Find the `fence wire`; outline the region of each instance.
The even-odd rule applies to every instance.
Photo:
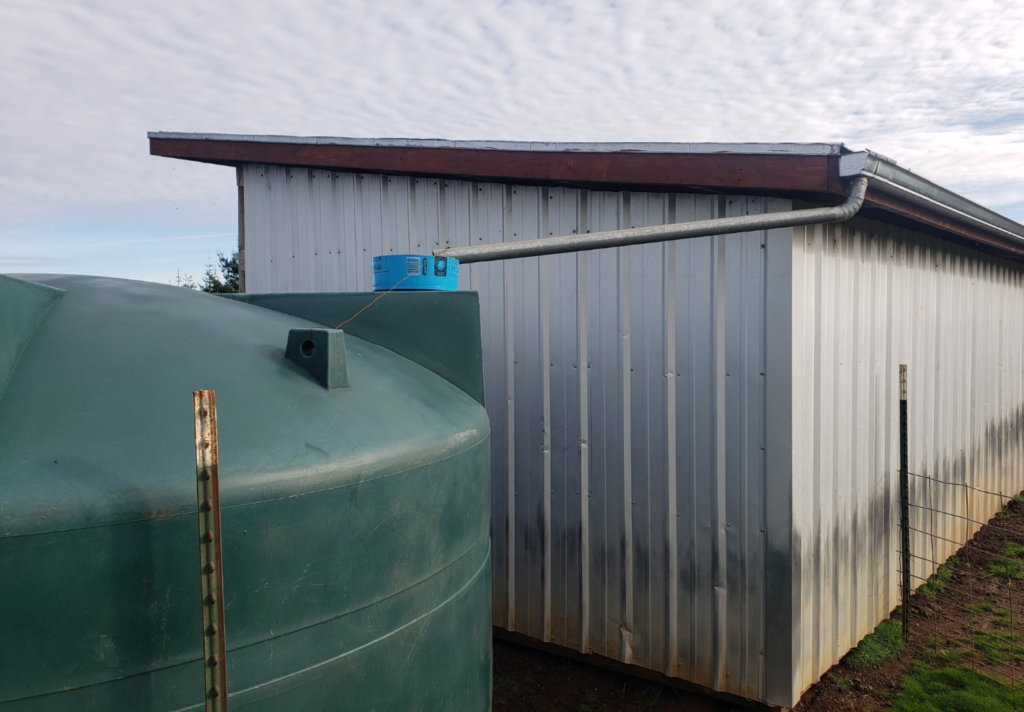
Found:
[[[928,650],[934,658],[975,672],[1018,691],[1024,681],[1024,511],[1023,498],[905,470],[901,474],[931,483],[922,497],[922,487],[901,487],[901,526],[905,529],[900,541],[911,546],[899,548],[901,591],[909,580],[909,605],[904,613],[906,635]],[[987,522],[971,517],[971,497],[998,497],[1000,512]],[[948,551],[956,546],[956,552],[943,562],[916,550],[911,541],[919,545],[926,540],[925,550]],[[927,525],[935,525],[937,517],[947,517],[963,525],[962,537],[955,538],[956,523],[933,532]],[[935,488],[957,488],[963,492],[962,501],[939,494]],[[962,505],[962,511],[951,511],[936,502],[953,502]],[[920,513],[913,524],[909,515],[911,511]],[[925,578],[914,571],[934,572]],[[915,501],[915,495],[930,502]]]

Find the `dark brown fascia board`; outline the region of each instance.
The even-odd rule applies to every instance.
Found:
[[[952,219],[905,200],[880,191],[869,188],[866,195],[863,211],[874,219],[910,227],[924,226],[925,232],[941,237],[953,237],[954,242],[982,248],[984,251],[1017,261],[1024,261],[1024,246],[1010,239]]]
[[[341,171],[446,177],[520,184],[562,185],[603,190],[685,190],[783,196],[829,204],[842,202],[849,190],[838,174],[838,157],[822,155],[698,154],[623,152],[553,152],[482,149],[310,144],[150,137],[151,155],[232,166],[257,163]],[[932,234],[954,236],[954,242],[968,241],[1015,260],[1024,260],[1024,249],[1012,241],[869,188],[865,204],[874,219],[899,224],[918,224]],[[885,220],[891,214],[897,220]]]
[[[272,164],[332,170],[458,177],[501,182],[567,184],[592,187],[612,185],[646,189],[650,186],[723,188],[752,191],[771,190],[809,192],[828,191],[828,156],[816,155],[708,154],[676,154],[629,152],[602,153],[519,151],[480,149],[305,144],[196,139],[149,138],[151,155],[236,166],[246,163]]]

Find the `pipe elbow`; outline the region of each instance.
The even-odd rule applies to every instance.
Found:
[[[868,182],[868,178],[862,175],[856,177],[852,180],[850,194],[846,201],[841,205],[837,207],[837,222],[848,220],[856,214],[861,208],[865,199]]]

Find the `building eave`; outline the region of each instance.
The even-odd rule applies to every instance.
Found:
[[[549,143],[530,142],[452,141],[440,139],[368,139],[168,133],[149,133],[151,155],[239,167],[245,164],[274,164],[324,170],[442,177],[503,183],[557,185],[603,190],[723,192],[783,196],[810,202],[837,203],[846,199],[848,182],[840,177],[840,158],[848,162],[856,157],[841,144]],[[948,213],[904,199],[871,186],[864,205],[874,219],[917,226],[934,235],[974,245],[1013,259],[1024,260],[1024,241],[956,218]]]

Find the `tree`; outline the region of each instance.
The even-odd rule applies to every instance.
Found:
[[[225,258],[223,254],[218,251],[218,258],[220,270],[223,276],[226,286],[234,293],[239,292],[239,258],[238,251],[234,250],[229,258]]]
[[[186,273],[182,273],[180,269],[178,269],[175,279],[176,286],[182,287],[188,289],[194,290],[198,289],[198,286],[190,275]]]
[[[218,250],[218,263],[216,267],[208,261],[202,280],[198,283],[189,275],[178,270],[174,283],[178,286],[190,289],[200,289],[205,292],[212,293],[237,293],[239,289],[239,263],[237,249],[228,257]]]
[[[218,269],[212,263],[208,263],[201,284],[202,291],[210,293],[237,293],[239,289],[239,273],[238,254],[237,250],[232,253],[230,257],[226,257],[222,252],[218,251]]]

